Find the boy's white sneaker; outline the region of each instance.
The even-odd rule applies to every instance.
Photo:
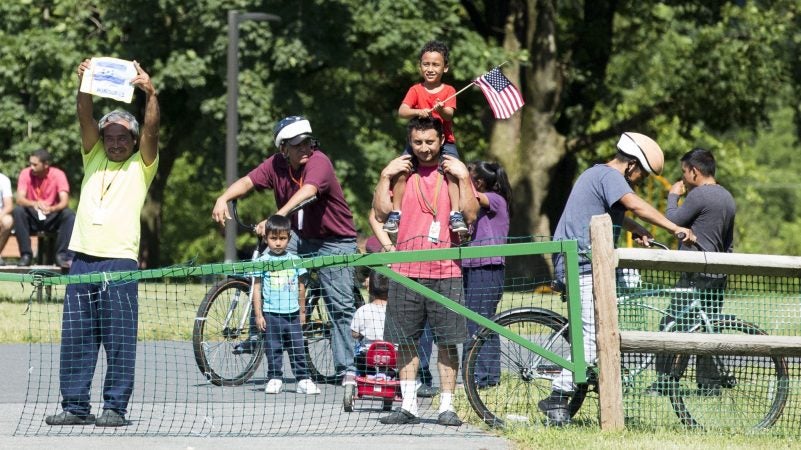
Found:
[[[311,379],[304,379],[299,382],[297,386],[296,392],[299,394],[314,395],[320,394],[321,391],[315,384]]]
[[[283,382],[279,379],[271,379],[267,384],[264,390],[266,394],[277,394],[281,392]]]

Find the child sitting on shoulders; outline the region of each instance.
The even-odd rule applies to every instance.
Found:
[[[423,81],[414,85],[409,89],[398,110],[399,118],[410,119],[417,117],[434,117],[442,122],[445,141],[440,156],[440,170],[442,174],[442,157],[446,155],[459,160],[459,156],[452,127],[453,119],[456,107],[455,88],[442,82],[442,78],[449,68],[449,50],[445,44],[437,41],[428,41],[421,50],[419,57],[419,68]],[[389,214],[383,226],[384,231],[393,235],[397,234],[399,223],[401,219],[400,202],[404,195],[409,174],[400,174],[393,184],[393,210]],[[451,231],[462,234],[468,231],[462,213],[457,210],[452,210],[449,217]],[[458,180],[448,175],[448,193],[451,205],[460,205]],[[417,167],[415,157],[408,143],[403,155],[409,155],[415,168]]]

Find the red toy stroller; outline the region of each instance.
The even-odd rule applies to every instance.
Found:
[[[360,365],[357,358],[357,367],[365,370],[356,375],[356,386],[351,385],[345,386],[345,392],[343,402],[344,411],[353,412],[353,404],[355,399],[368,399],[383,400],[383,411],[391,411],[393,402],[401,400],[400,382],[397,378],[396,368],[397,364],[397,354],[394,344],[386,341],[375,341],[369,347],[364,358],[364,364]]]

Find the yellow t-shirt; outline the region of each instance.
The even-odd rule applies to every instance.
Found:
[[[101,138],[88,153],[83,153],[84,175],[76,218],[69,249],[89,255],[107,258],[122,258],[138,260],[140,237],[140,214],[146,198],[147,191],[155,176],[159,161],[158,155],[150,166],[145,165],[138,151],[132,154],[130,158],[123,162],[113,162],[108,159]]]

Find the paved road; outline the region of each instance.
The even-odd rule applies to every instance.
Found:
[[[409,426],[383,426],[376,420],[381,416],[380,403],[358,401],[354,413],[344,413],[341,408],[342,390],[339,386],[324,386],[320,396],[297,395],[293,391],[267,397],[262,392],[264,380],[258,377],[244,387],[222,388],[207,384],[195,366],[189,344],[185,342],[158,342],[141,344],[138,350],[137,381],[129,413],[131,425],[117,429],[105,430],[92,427],[48,427],[42,423],[44,416],[58,411],[58,348],[52,346],[0,345],[0,358],[4,363],[3,387],[0,391],[0,448],[79,448],[154,449],[214,449],[250,446],[256,443],[274,448],[357,448],[406,449],[418,446],[441,449],[506,449],[510,446],[507,441],[466,425],[455,429],[436,425],[436,409],[428,399],[421,403],[422,424]],[[92,397],[96,412],[100,409],[101,365],[94,380]],[[289,382],[285,386],[290,389],[295,385]]]

